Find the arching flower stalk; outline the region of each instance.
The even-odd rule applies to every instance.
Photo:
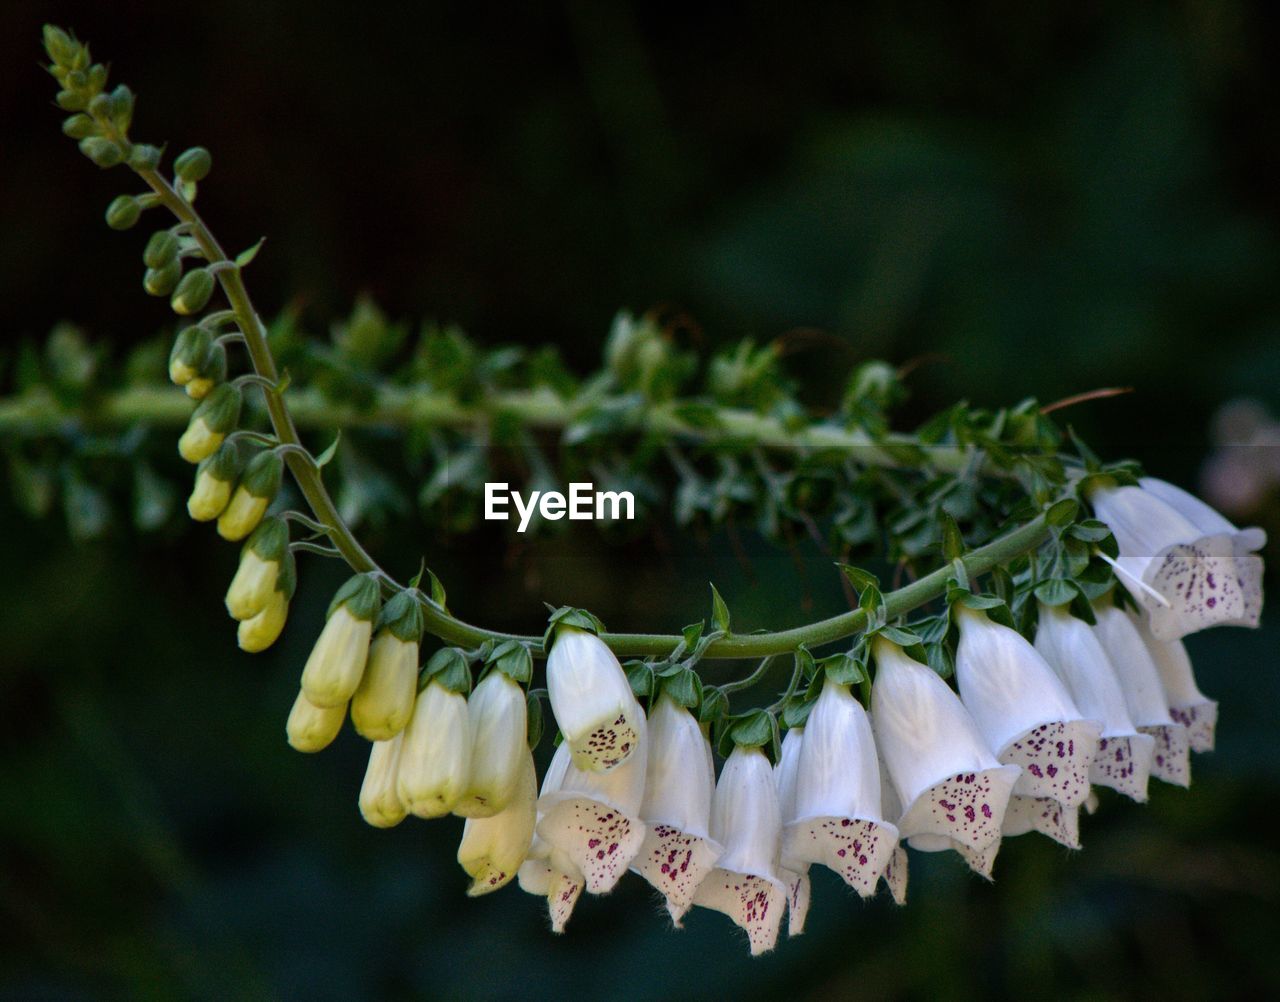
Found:
[[[664,691],[654,703],[648,719],[648,750],[644,797],[639,811],[647,832],[631,867],[662,894],[668,914],[677,927],[692,904],[694,892],[723,850],[710,834],[711,807],[716,781],[710,744],[693,715]]]
[[[1113,667],[1097,636],[1089,624],[1071,615],[1066,606],[1049,606],[1041,603],[1034,646],[1065,684],[1075,704],[1085,717],[1102,722],[1102,732],[1089,774],[1090,782],[1112,788],[1139,802],[1145,802],[1154,753],[1154,738],[1138,730],[1130,715],[1125,697]]]
[[[712,809],[711,836],[725,848],[714,868],[696,889],[693,904],[722,912],[747,933],[752,956],[767,952],[775,947],[788,894],[779,872],[782,819],[777,787],[770,763],[760,748],[739,746],[735,746],[724,765],[716,787]]]
[[[904,812],[896,827],[911,847],[933,852],[955,847],[978,869],[988,871],[1000,837],[1006,809],[1021,770],[1017,765],[1002,765],[989,748],[977,725],[957,696],[933,670],[908,656],[900,647],[878,636],[873,649],[877,670],[873,687],[871,720],[877,746]]]
[[[1071,848],[1079,848],[1077,811],[1089,794],[1089,775],[1101,735],[1102,721],[1085,719],[1062,682],[1031,643],[1014,630],[991,620],[985,613],[957,603],[952,609],[961,632],[956,657],[956,676],[962,701],[1000,762],[1022,768],[1002,828],[1002,835],[1016,835],[1035,829]]]
[[[1189,739],[1187,728],[1173,719],[1157,666],[1132,619],[1108,600],[1094,602],[1095,631],[1119,681],[1131,719],[1142,733],[1150,735],[1154,740],[1151,774],[1160,780],[1184,787],[1190,786]]]
[[[862,705],[851,694],[849,686],[827,679],[808,717],[796,767],[794,803],[787,806],[783,857],[828,866],[862,897],[872,897],[898,843],[898,829],[881,816],[882,799],[880,769],[870,721]]]

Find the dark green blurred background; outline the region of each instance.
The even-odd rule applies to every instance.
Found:
[[[1246,394],[1280,408],[1278,25],[1265,6],[1202,0],[1164,5],[692,4],[565,3],[527,10],[471,5],[57,3],[10,0],[0,11],[0,311],[5,338],[68,319],[123,346],[157,332],[169,319],[139,288],[141,235],[108,232],[100,215],[122,179],[94,170],[59,133],[51,83],[37,66],[40,22],[68,23],[140,93],[136,136],[211,147],[216,165],[200,206],[233,248],[270,236],[251,278],[264,310],[298,304],[318,331],[368,291],[394,316],[458,322],[482,342],[557,343],[579,370],[593,366],[614,310],[668,304],[690,315],[702,346],[817,329],[789,360],[815,406],[832,406],[846,373],[863,358],[918,359],[908,421],[964,396],[985,406],[1131,384],[1133,395],[1080,407],[1071,418],[1106,455],[1139,455],[1155,473],[1194,487],[1218,404]],[[1191,792],[1156,785],[1147,807],[1107,798],[1075,855],[1033,835],[1008,843],[987,886],[953,855],[913,856],[909,907],[860,903],[827,874],[817,875],[808,933],[754,963],[728,920],[700,910],[674,935],[637,877],[606,899],[584,899],[563,939],[546,932],[542,903],[513,889],[471,902],[453,857],[460,821],[369,829],[354,808],[366,747],[350,733],[317,758],[291,753],[282,735],[299,668],[340,569],[307,561],[290,631],[269,655],[241,656],[219,604],[235,555],[204,531],[73,546],[59,521],[25,522],[5,499],[0,592],[0,996],[8,998],[613,998],[1250,997],[1280,992],[1276,624],[1191,638],[1202,687],[1222,701],[1219,751],[1196,761]],[[540,628],[539,598],[588,605],[617,628],[676,628],[701,613],[708,577],[718,582],[741,624],[780,627],[800,622],[806,589],[818,614],[842,601],[816,552],[803,576],[784,553],[753,547],[754,579],[742,574],[720,539],[657,556],[643,543],[611,549],[589,530],[517,549],[494,533],[441,544],[409,519],[367,538],[402,573],[425,551],[468,619],[529,631]]]

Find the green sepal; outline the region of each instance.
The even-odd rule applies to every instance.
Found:
[[[1040,583],[1035,587],[1034,592],[1036,600],[1048,606],[1054,607],[1068,604],[1072,602],[1080,595],[1080,591],[1075,582],[1060,578],[1054,578]]]
[[[420,643],[424,630],[424,620],[421,605],[415,593],[411,591],[400,591],[384,604],[378,617],[376,626],[378,630],[386,630],[399,640],[406,643]]]
[[[485,664],[502,672],[516,682],[526,686],[531,681],[533,674],[533,660],[528,646],[519,640],[511,639],[497,644],[485,659]]]
[[[735,745],[747,748],[755,748],[767,746],[773,741],[777,725],[775,719],[771,713],[763,709],[753,709],[727,720],[718,743],[722,755],[726,757]]]
[[[816,702],[816,696],[811,696],[807,693],[798,699],[794,697],[785,704],[782,711],[782,721],[788,729],[792,729],[804,726]]]
[[[649,663],[643,660],[632,660],[625,663],[623,667],[632,691],[637,700],[649,699],[653,694],[656,685],[653,668]]]
[[[697,715],[700,722],[706,723],[718,721],[727,714],[729,707],[728,697],[723,690],[717,687],[710,687],[703,690],[702,700]]]
[[[926,662],[942,679],[950,679],[954,673],[954,658],[950,648],[945,642],[925,645]]]
[[[230,483],[236,481],[240,474],[243,464],[241,451],[235,442],[224,442],[215,453],[200,462],[197,467],[197,478],[204,473],[223,483]]]
[[[170,304],[173,310],[180,315],[189,315],[199,312],[208,304],[216,285],[216,280],[207,268],[197,268],[184,275],[172,293]]]
[[[170,366],[181,364],[201,374],[209,363],[213,347],[213,338],[210,331],[198,325],[192,325],[181,330],[176,337],[170,355]]]
[[[557,628],[562,626],[575,628],[587,631],[598,636],[604,629],[602,622],[588,611],[578,608],[567,606],[562,606],[552,610],[548,620],[548,625],[543,638],[543,647],[545,651],[550,652],[554,632]]]
[[[420,692],[432,681],[437,682],[449,691],[463,695],[469,695],[471,688],[471,671],[466,652],[456,647],[444,647],[434,653],[421,673],[418,687]]]
[[[287,523],[281,516],[269,516],[262,521],[245,542],[242,553],[246,554],[252,551],[260,560],[281,562],[289,549],[290,535]]]
[[[821,670],[815,673],[815,681],[820,675],[840,685],[854,685],[860,683],[866,676],[865,664],[848,652],[841,652],[817,660],[816,667]]]
[[[853,587],[856,593],[860,594],[868,588],[879,588],[879,580],[874,574],[861,568],[838,562],[837,565]]]
[[[206,148],[198,146],[188,149],[178,156],[174,162],[175,176],[182,181],[188,183],[194,183],[204,179],[208,174],[211,168],[211,155]]]
[[[351,614],[358,619],[369,621],[376,619],[381,606],[381,591],[377,581],[371,574],[357,574],[352,577],[338,590],[330,604],[326,616],[331,616],[341,607],[345,605]]]
[[[526,714],[527,742],[530,749],[536,749],[542,738],[544,731],[544,720],[540,697],[531,692],[526,695]]]
[[[297,580],[296,559],[291,549],[285,548],[277,576],[275,590],[283,594],[286,600],[291,600],[296,590]]]
[[[214,433],[226,434],[235,429],[239,422],[243,398],[239,388],[229,383],[223,383],[212,390],[200,403],[193,412],[192,422],[200,420]]]
[[[260,499],[272,500],[280,490],[283,474],[283,461],[279,454],[272,450],[264,450],[253,457],[247,465],[240,484],[251,496]]]
[[[702,701],[703,687],[698,674],[690,668],[682,667],[676,672],[657,683],[658,694],[665,694],[679,705],[696,712]]]

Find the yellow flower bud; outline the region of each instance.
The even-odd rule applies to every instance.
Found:
[[[225,434],[211,430],[202,417],[195,417],[179,440],[178,449],[182,458],[191,463],[198,463],[218,450],[225,438]]]
[[[357,732],[371,741],[385,741],[403,731],[412,713],[416,692],[419,650],[418,642],[401,640],[388,629],[381,629],[375,638],[370,648],[365,672],[351,701],[351,717]]]
[[[306,753],[317,752],[328,746],[339,733],[346,714],[346,707],[324,708],[316,707],[307,700],[304,693],[300,691],[294,703],[286,725],[288,742],[295,750]]]
[[[194,376],[182,383],[189,398],[197,400],[201,400],[205,398],[217,383],[214,379],[207,377],[198,377]]]
[[[360,811],[366,822],[374,827],[387,828],[397,825],[406,817],[407,812],[398,795],[396,787],[397,772],[402,750],[402,736],[398,735],[389,740],[372,743],[368,764],[358,799]]]
[[[277,560],[263,559],[252,551],[246,551],[242,556],[236,573],[228,589],[225,599],[226,607],[232,618],[243,621],[258,615],[266,607],[275,591],[280,564]]]
[[[307,661],[302,674],[302,688],[312,702],[320,706],[332,706],[345,704],[355,692],[363,676],[369,651],[372,624],[369,620],[358,618],[345,603],[330,615]]]
[[[470,769],[471,742],[466,698],[433,680],[418,696],[412,717],[404,732],[403,745],[397,779],[398,795],[408,811],[419,817],[432,818],[444,816],[452,810],[465,790]]]
[[[458,862],[473,879],[467,894],[473,898],[503,887],[513,878],[528,855],[532,843],[536,818],[537,781],[532,754],[526,749],[523,754],[514,798],[500,813],[488,818],[467,819],[457,855]]]
[[[208,468],[200,470],[197,474],[193,490],[188,500],[187,508],[191,518],[197,521],[210,521],[218,517],[225,508],[231,494],[232,482],[218,479]]]
[[[259,613],[253,617],[240,623],[238,631],[238,644],[244,650],[251,653],[261,652],[271,646],[280,635],[287,619],[289,600],[282,591],[274,591],[266,607]]]
[[[271,499],[255,497],[240,485],[236,490],[229,503],[218,519],[217,530],[220,536],[229,541],[237,541],[245,538],[258,526],[268,507]]]
[[[468,818],[487,818],[499,813],[512,801],[520,781],[523,760],[527,753],[527,710],[525,694],[521,686],[500,670],[493,670],[476,686],[469,699],[468,707],[472,739],[472,752],[467,788],[453,812]]]

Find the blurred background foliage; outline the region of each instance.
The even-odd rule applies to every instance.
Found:
[[[212,148],[216,167],[200,205],[232,248],[270,237],[250,276],[265,311],[294,307],[319,331],[368,292],[395,318],[457,323],[482,343],[558,344],[576,369],[594,367],[614,311],[662,306],[692,347],[783,337],[790,369],[815,407],[832,408],[852,366],[874,355],[913,365],[908,422],[963,396],[985,407],[1129,384],[1134,394],[1081,407],[1070,417],[1104,456],[1137,455],[1154,473],[1194,487],[1221,402],[1246,395],[1280,411],[1280,358],[1277,23],[1268,6],[1206,0],[1144,5],[742,4],[362,5],[234,0],[211,5],[11,1],[0,8],[0,310],[7,338],[69,319],[123,351],[171,323],[163,305],[141,295],[137,255],[144,237],[107,231],[100,214],[120,182],[89,167],[61,135],[37,52],[40,22],[68,23],[140,93],[137,135]],[[674,935],[638,879],[606,899],[583,900],[565,938],[547,933],[541,902],[514,890],[469,902],[453,855],[460,822],[371,830],[354,809],[366,747],[350,733],[316,759],[289,752],[282,735],[299,668],[341,569],[306,560],[291,630],[269,655],[241,657],[219,606],[236,554],[197,529],[73,545],[59,520],[28,521],[5,496],[0,593],[0,702],[4,797],[0,799],[0,995],[17,998],[717,997],[1209,997],[1265,995],[1280,989],[1280,854],[1270,808],[1280,791],[1274,610],[1259,633],[1219,630],[1190,641],[1203,688],[1222,701],[1219,751],[1198,760],[1191,792],[1158,786],[1147,807],[1107,798],[1075,855],[1033,835],[1008,844],[987,886],[953,854],[913,856],[909,907],[861,903],[819,874],[808,933],[755,963],[723,917],[699,912]],[[410,515],[368,528],[371,548],[409,566],[424,551],[467,617],[500,628],[538,629],[539,599],[588,605],[614,627],[676,628],[703,612],[706,579],[715,579],[740,624],[779,626],[838,609],[842,599],[821,555],[750,545],[748,574],[721,537],[684,539],[660,523],[650,537],[606,543],[588,527],[541,543],[485,532],[445,541]],[[1265,495],[1240,517],[1273,521]]]

